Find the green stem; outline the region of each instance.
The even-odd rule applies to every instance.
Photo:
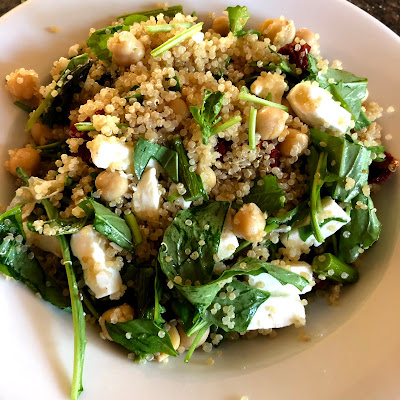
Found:
[[[96,129],[94,127],[93,123],[89,122],[82,122],[74,124],[75,128],[79,131],[96,131]],[[119,128],[126,127],[130,126],[126,123],[117,123],[116,126]]]
[[[249,131],[248,135],[249,139],[249,146],[250,150],[255,150],[256,146],[256,139],[255,135],[256,131],[256,123],[257,111],[258,110],[253,107],[252,106],[250,110],[249,123]]]
[[[330,253],[326,253],[321,255],[315,256],[312,263],[312,270],[317,274],[325,276],[329,279],[333,280],[340,283],[355,283],[358,279],[358,271],[354,268],[344,263],[339,259]]]
[[[190,22],[183,22],[181,23],[168,24],[158,25],[151,25],[145,26],[145,29],[150,33],[168,32],[173,30],[174,29],[179,28],[183,28],[187,29],[194,25]]]
[[[34,110],[31,107],[19,101],[15,101],[14,104],[15,105],[24,111],[28,113],[32,112]]]
[[[82,380],[84,357],[86,343],[87,341],[85,337],[85,319],[82,304],[80,300],[78,286],[72,264],[69,246],[66,237],[62,235],[57,237],[61,247],[63,258],[63,263],[65,267],[67,276],[70,295],[74,330],[74,364],[71,394],[71,400],[77,400],[80,394],[83,390]]]
[[[241,122],[242,118],[240,116],[236,116],[234,117],[222,124],[212,129],[211,134],[212,135],[216,135],[221,132],[238,123]]]
[[[205,324],[198,332],[185,358],[185,363],[188,363],[194,352],[198,343],[209,327],[210,326],[209,323],[205,323]]]
[[[182,42],[196,33],[201,31],[203,23],[204,22],[201,22],[182,32],[176,35],[155,49],[152,50],[150,54],[154,57],[158,57],[159,56],[166,51],[167,51],[178,44]]]
[[[82,298],[83,302],[87,309],[97,321],[98,319],[99,321],[100,315],[94,307],[90,300],[85,292],[86,291],[81,290],[80,293],[82,294]]]
[[[322,233],[320,229],[318,218],[318,202],[321,200],[319,195],[321,187],[318,182],[320,181],[321,177],[320,171],[323,160],[323,158],[326,153],[321,153],[319,157],[315,174],[314,174],[310,199],[310,221],[313,232],[315,238],[318,242],[322,243],[324,240]]]
[[[241,92],[238,97],[241,100],[247,101],[259,104],[264,106],[268,106],[280,109],[288,112],[288,108],[286,106],[266,100],[254,95],[247,93]]]
[[[140,228],[135,217],[131,212],[130,214],[124,215],[124,218],[130,229],[132,233],[133,241],[134,245],[139,245],[143,241],[141,233]]]

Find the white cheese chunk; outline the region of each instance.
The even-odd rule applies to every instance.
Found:
[[[305,318],[305,309],[298,295],[294,295],[290,296],[272,296],[260,305],[253,317],[247,329],[250,330],[264,329],[279,328],[291,325],[295,323],[304,324]]]
[[[93,163],[99,168],[107,169],[108,168],[117,170],[126,171],[131,164],[133,148],[126,143],[114,136],[108,137],[99,133],[94,139],[87,143],[87,148],[90,150]]]
[[[183,196],[180,196],[174,200],[174,203],[180,207],[180,208],[185,210],[189,208],[190,208],[192,202],[190,201],[186,201]],[[178,189],[177,184],[173,183],[172,183],[169,189],[169,194],[171,195],[175,195],[178,193]]]
[[[317,215],[318,220],[320,223],[330,218],[338,218],[344,221],[331,220],[321,226],[320,228],[322,235],[325,239],[333,234],[350,221],[350,217],[346,213],[331,197],[326,197],[321,200],[322,209]],[[300,253],[309,253],[309,248],[313,245],[317,247],[322,244],[315,239],[314,235],[310,235],[305,242],[300,238],[299,228],[310,224],[309,214],[304,220],[294,226],[290,232],[281,235],[281,241],[286,248],[294,248],[298,249]]]
[[[113,265],[113,259],[109,257],[106,253],[109,242],[104,236],[94,230],[93,225],[89,225],[71,236],[71,249],[74,256],[78,258],[82,266],[85,282],[90,289],[94,292],[96,298],[102,298],[112,294],[114,299],[119,298],[118,294],[122,295],[124,291],[124,287],[122,281],[119,271]]]
[[[141,178],[132,197],[132,209],[135,214],[140,218],[145,220],[158,218],[159,215],[160,199],[161,198],[158,187],[158,181],[156,175],[156,169],[153,167],[151,167],[146,169]]]
[[[317,129],[320,129],[333,134],[345,134],[351,122],[351,114],[336,102],[328,91],[318,86],[311,84],[311,82],[301,82],[293,87],[286,97],[297,116],[305,123]]]
[[[238,238],[233,234],[232,230],[228,229],[224,227],[221,234],[220,244],[219,245],[217,255],[219,261],[225,260],[226,259],[233,255],[239,245]]]
[[[305,262],[297,261],[278,266],[285,269],[302,276],[309,281],[310,284],[308,285],[301,291],[296,287],[291,284],[282,285],[278,280],[267,273],[262,273],[258,275],[248,277],[248,282],[250,286],[267,291],[273,296],[281,296],[305,294],[311,290],[314,284],[314,280],[311,266]]]

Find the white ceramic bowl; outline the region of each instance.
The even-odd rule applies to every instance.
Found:
[[[209,399],[238,400],[245,395],[251,400],[272,398],[277,399],[398,399],[400,391],[399,374],[400,342],[397,337],[400,324],[399,267],[400,249],[398,237],[400,202],[400,178],[398,174],[391,178],[376,198],[379,217],[383,224],[381,239],[363,258],[360,281],[344,291],[340,307],[332,307],[318,303],[309,306],[307,331],[311,336],[311,342],[305,343],[297,340],[297,330],[289,328],[280,331],[276,339],[261,338],[253,341],[243,341],[222,345],[223,355],[219,358],[214,352],[215,366],[205,366],[206,354],[199,351],[188,366],[181,357],[162,366],[154,362],[140,367],[127,359],[125,351],[114,344],[102,342],[96,330],[88,328],[88,342],[85,363],[83,399]],[[400,156],[400,141],[397,137],[400,124],[400,38],[373,18],[343,0],[282,0],[278,2],[258,2],[247,0],[239,3],[248,6],[253,27],[264,19],[283,15],[293,20],[298,28],[306,27],[321,35],[321,49],[325,58],[342,60],[345,68],[360,76],[368,76],[371,97],[385,108],[393,105],[398,112],[385,115],[381,120],[384,135],[392,134],[393,139],[385,144],[394,155]],[[0,280],[0,399],[67,399],[69,395],[73,355],[73,339],[72,320],[69,314],[57,310],[37,298],[19,283]],[[148,1],[104,0],[30,0],[0,19],[0,77],[21,66],[35,69],[41,77],[47,77],[53,61],[65,55],[70,45],[87,38],[89,27],[105,27],[112,18],[126,12],[155,8],[155,4]],[[7,158],[7,149],[22,145],[25,140],[24,126],[26,115],[14,106],[2,86],[0,92],[1,127],[0,136],[0,164]],[[185,12],[196,10],[202,18],[213,10],[217,14],[231,4],[228,0],[202,1],[184,0]],[[0,169],[0,202],[7,203],[15,190],[10,176]],[[51,34],[45,28],[53,25],[61,28],[61,33]]]

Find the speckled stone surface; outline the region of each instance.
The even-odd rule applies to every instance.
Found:
[[[399,35],[400,35],[400,0],[350,0],[350,2],[356,5],[364,10],[382,22],[391,29]],[[0,0],[0,15],[2,15],[17,5],[21,3],[21,0]]]

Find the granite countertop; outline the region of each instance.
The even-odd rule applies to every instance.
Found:
[[[356,5],[364,10],[382,22],[391,29],[399,35],[400,35],[400,0],[348,0],[352,3]],[[0,15],[2,15],[17,5],[21,3],[21,0],[1,0],[0,9]]]

